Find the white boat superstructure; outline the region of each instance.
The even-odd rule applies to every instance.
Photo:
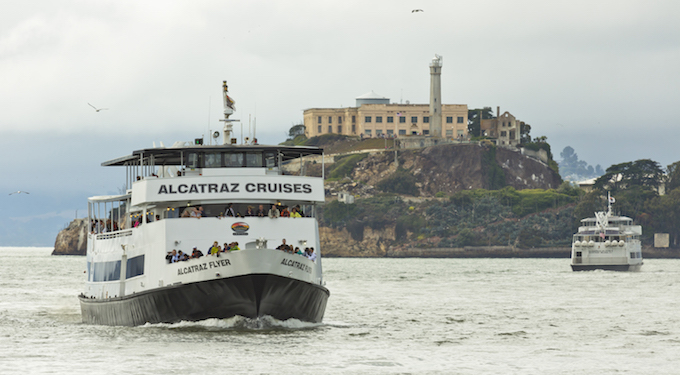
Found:
[[[634,224],[631,218],[623,216],[616,216],[612,214],[611,205],[615,201],[613,197],[608,197],[608,211],[595,212],[595,217],[583,219],[577,233],[573,236],[571,260],[572,270],[577,271],[598,269],[624,271],[639,271],[643,263],[640,238],[642,234],[642,226]]]
[[[80,298],[83,322],[112,325],[130,325],[239,316],[255,318],[267,315],[283,320],[293,318],[313,322],[321,322],[330,292],[324,287],[317,220],[317,205],[324,203],[323,162],[315,168],[307,168],[304,158],[323,158],[323,151],[315,147],[244,145],[202,145],[200,141],[193,144],[180,142],[172,146],[138,150],[129,155],[102,163],[103,166],[123,166],[126,171],[125,194],[88,198],[90,230],[87,248],[87,282]],[[280,166],[292,162],[302,163],[299,175],[284,175]],[[307,169],[319,170],[317,174],[307,173]],[[225,120],[229,114],[225,103]],[[225,125],[225,130],[230,131],[231,125]]]

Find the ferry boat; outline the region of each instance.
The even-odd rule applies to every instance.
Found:
[[[316,206],[324,202],[323,167],[323,149],[311,147],[267,146],[250,143],[237,145],[231,134],[233,100],[227,95],[226,80],[224,84],[225,110],[224,144],[204,146],[198,138],[194,143],[179,142],[171,147],[156,147],[134,151],[130,155],[103,162],[102,166],[123,166],[126,171],[125,194],[90,197],[88,203],[90,232],[87,239],[87,279],[84,290],[79,297],[83,322],[92,324],[133,326],[149,323],[168,323],[240,316],[251,318],[269,316],[281,320],[293,318],[309,322],[318,322],[322,320],[330,293],[323,280]],[[320,176],[306,175],[304,157],[322,161]],[[290,162],[301,162],[300,174],[283,174],[283,165]],[[284,211],[287,206],[297,212],[289,217],[275,216],[278,210]],[[283,242],[295,248],[306,249],[306,254],[294,253]],[[187,255],[182,261],[179,251]]]
[[[581,220],[582,225],[573,237],[571,257],[571,266],[573,271],[594,270],[598,269],[620,271],[639,271],[643,263],[640,237],[642,233],[642,227],[634,224],[630,217],[612,215],[611,206],[616,200],[608,195],[608,211],[595,212],[595,217]]]

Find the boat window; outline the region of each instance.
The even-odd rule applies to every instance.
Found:
[[[106,281],[111,281],[120,280],[120,272],[121,262],[119,259],[118,261],[102,262],[97,262],[93,263],[93,281],[97,282]]]
[[[262,153],[260,152],[249,152],[247,153],[246,154],[246,166],[249,167],[261,167],[263,166],[262,159]]]
[[[144,254],[136,257],[130,258],[127,260],[126,271],[126,279],[145,274],[144,273]]]
[[[576,252],[576,257],[582,257],[582,253],[583,252],[580,251]]]
[[[191,168],[195,169],[200,167],[199,160],[199,154],[195,153],[191,152],[193,153],[188,153],[187,157],[186,166],[187,168]]]
[[[264,153],[265,165],[265,167],[270,168],[276,167],[276,160],[277,162],[276,154],[273,152],[269,151]]]
[[[228,167],[242,167],[243,165],[243,153],[228,153],[224,155],[225,157],[225,166]]]
[[[205,168],[218,168],[222,166],[222,161],[221,163],[222,155],[222,154],[218,152],[215,152],[211,153],[205,153]]]

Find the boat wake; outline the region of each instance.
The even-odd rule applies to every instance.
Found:
[[[309,330],[323,327],[324,323],[314,323],[301,321],[293,318],[282,321],[269,316],[265,316],[258,318],[248,318],[240,316],[230,317],[232,318],[221,319],[213,318],[195,322],[189,321],[183,321],[176,323],[171,323],[145,324],[141,328],[159,328],[172,330],[193,332],[200,331],[279,331],[300,330]]]

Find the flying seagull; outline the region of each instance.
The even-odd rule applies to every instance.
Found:
[[[416,9],[412,10],[412,13],[421,12],[425,12],[421,9]]]
[[[93,104],[88,103],[88,105],[89,105],[93,108],[94,108],[96,112],[100,112],[102,110],[108,110],[108,108],[99,108],[99,109],[92,105]]]
[[[15,192],[9,193],[9,195],[18,194],[24,193],[26,194],[30,194],[29,192],[23,191],[17,191]]]

